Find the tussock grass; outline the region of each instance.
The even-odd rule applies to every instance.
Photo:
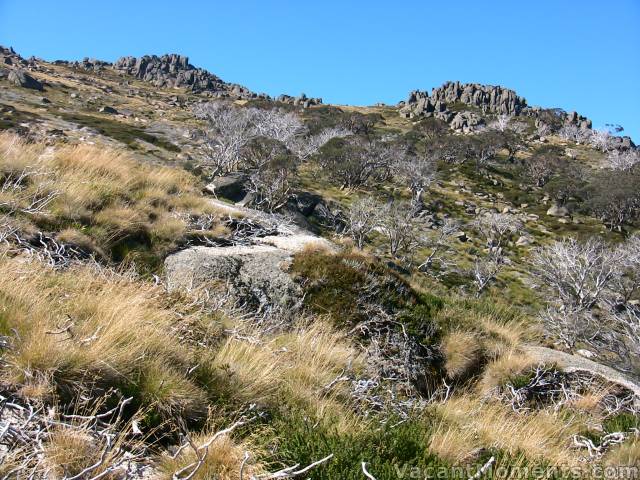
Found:
[[[460,331],[453,331],[446,335],[441,345],[441,350],[445,357],[445,368],[448,376],[455,379],[464,377],[480,366],[482,361],[483,351],[481,343],[477,336],[470,332]]]
[[[156,267],[161,257],[187,239],[192,233],[188,220],[206,215],[217,218],[218,211],[202,194],[195,177],[183,170],[138,163],[125,152],[91,145],[65,146],[57,148],[28,144],[11,134],[0,134],[0,185],[8,178],[16,178],[28,171],[18,187],[0,193],[0,210],[7,210],[9,204],[16,215],[36,229],[57,233],[68,242],[79,241],[78,246],[95,253],[119,261],[129,258],[149,262],[155,256]],[[34,198],[45,198],[52,193],[56,194],[41,212],[27,214],[22,212]],[[220,236],[226,233],[215,220],[209,230],[197,234]],[[147,253],[146,257],[138,255],[141,251]]]
[[[186,374],[194,361],[192,350],[180,342],[172,331],[178,316],[169,309],[160,288],[133,279],[128,276],[86,266],[76,266],[64,272],[57,272],[37,262],[6,257],[0,258],[0,331],[13,339],[13,347],[2,356],[7,365],[2,372],[2,381],[16,389],[50,399],[56,393],[69,400],[76,391],[87,385],[104,390],[114,387],[134,396],[138,404],[150,406],[167,416],[176,415],[193,419],[202,418],[206,412],[206,395]]]
[[[635,438],[612,448],[605,456],[604,461],[605,465],[616,467],[631,467],[640,468],[640,439]],[[625,478],[638,478],[636,469],[635,473],[636,477],[631,475]]]
[[[455,463],[463,462],[471,457],[481,448],[490,448],[499,450],[513,456],[522,455],[532,462],[543,462],[553,465],[572,465],[577,459],[571,444],[571,435],[579,432],[582,427],[580,423],[569,417],[560,413],[556,414],[542,410],[524,415],[515,414],[507,406],[497,403],[488,403],[473,397],[466,396],[450,400],[437,406],[436,411],[442,422],[430,439],[429,449],[440,457]]]
[[[477,387],[480,394],[484,395],[488,395],[496,388],[504,385],[518,376],[532,370],[536,365],[536,361],[527,355],[516,350],[513,350],[490,362],[484,370]]]
[[[232,338],[228,339],[211,360],[208,368],[224,380],[220,382],[225,390],[221,393],[229,400],[236,403],[258,402],[273,409],[286,406],[307,411],[318,417],[340,414],[343,419],[348,419],[347,384],[337,383],[330,389],[324,388],[349,368],[357,368],[361,362],[360,356],[343,335],[328,324],[318,320],[306,326],[302,326],[288,333],[282,334],[262,343],[250,343]]]
[[[200,452],[204,457],[204,462],[193,478],[195,480],[208,480],[212,479],[227,480],[240,480],[240,468],[244,459],[245,452],[252,452],[246,462],[243,471],[243,478],[249,478],[263,472],[263,468],[256,460],[256,447],[246,442],[238,441],[227,434],[219,437],[210,444],[209,448]],[[158,472],[155,478],[159,480],[172,480],[175,472],[198,462],[198,458],[192,448],[183,449],[174,459],[167,452],[158,459]],[[193,444],[197,447],[207,444],[215,433],[214,429],[209,428],[193,438]]]
[[[448,348],[455,348],[456,338],[461,345],[456,348],[461,349],[465,343],[471,349],[472,337],[478,345],[473,348],[477,352],[482,351],[485,358],[490,361],[509,353],[523,343],[534,341],[540,334],[529,320],[518,313],[512,308],[503,305],[496,301],[476,300],[453,297],[447,300],[445,306],[436,313],[435,320],[445,335],[452,335]]]

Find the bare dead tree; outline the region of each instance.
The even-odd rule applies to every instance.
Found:
[[[431,250],[428,256],[418,267],[419,270],[426,271],[430,269],[443,252],[451,248],[451,243],[453,235],[460,229],[460,223],[449,218],[446,218],[441,226],[435,230],[431,230],[425,234],[426,238],[423,242]]]
[[[289,112],[279,109],[256,109],[254,108],[249,110],[256,135],[273,139],[279,141],[288,146],[293,144],[295,138],[304,132],[304,125],[298,115],[293,112]]]
[[[588,338],[593,336],[597,332],[596,321],[589,311],[572,309],[561,306],[547,306],[547,308],[541,312],[540,316],[545,328],[553,337],[558,339],[568,350],[573,351],[578,343],[583,338]]]
[[[197,105],[194,109],[195,116],[207,122],[207,128],[202,132],[203,142],[202,146],[205,156],[203,166],[209,169],[212,177],[226,174],[237,170],[241,159],[241,151],[256,134],[251,113],[248,109],[237,108],[227,103],[211,102]]]
[[[402,201],[394,201],[386,204],[380,210],[378,224],[381,231],[386,238],[390,254],[396,256],[401,252],[405,252],[415,245],[417,240],[419,222],[415,215],[414,209],[410,202]]]
[[[590,137],[590,133],[587,129],[582,129],[575,125],[571,124],[563,126],[558,133],[561,138],[565,140],[574,142],[579,144],[584,143],[588,141]]]
[[[589,139],[589,143],[596,148],[604,152],[608,151],[611,147],[611,134],[608,130],[602,129],[597,129],[592,131]]]
[[[609,248],[601,241],[593,238],[581,243],[573,238],[555,242],[550,245],[537,249],[534,253],[532,259],[535,274],[549,288],[554,291],[563,306],[568,310],[578,311],[588,309],[595,305],[601,298],[605,290],[611,283],[618,273],[620,265],[620,252]]]
[[[475,262],[472,272],[473,282],[476,288],[476,297],[479,297],[486,289],[489,285],[495,281],[503,266],[502,257],[495,255],[491,255],[486,257],[478,257]]]
[[[485,238],[489,247],[497,250],[502,248],[510,236],[522,230],[523,226],[521,221],[517,219],[514,215],[509,214],[492,212],[479,216],[473,223],[474,228]]]
[[[548,332],[561,341],[566,348],[573,349],[580,343],[585,344],[598,353],[604,360],[616,358],[612,366],[621,370],[639,372],[640,366],[637,361],[640,350],[640,310],[636,301],[636,295],[640,287],[640,241],[636,237],[618,246],[611,247],[598,240],[592,239],[582,242],[571,239],[555,243],[537,250],[532,260],[534,272],[546,287],[556,295],[541,317]]]
[[[436,177],[437,165],[434,159],[429,155],[417,156],[399,155],[399,159],[394,164],[397,174],[403,182],[411,190],[414,203],[422,205],[424,192],[430,185]]]
[[[325,129],[316,134],[307,136],[297,137],[289,146],[290,149],[297,154],[300,159],[304,160],[316,154],[320,149],[323,146],[333,138],[343,138],[352,135],[352,132],[343,128],[337,127]]]
[[[614,170],[628,171],[632,169],[636,164],[640,163],[640,155],[637,150],[629,150],[625,151],[613,150],[607,154],[606,161],[608,167]]]
[[[509,124],[510,116],[503,114],[504,115],[499,115],[495,118],[497,119],[489,125],[491,129],[492,128],[501,132],[503,132],[508,128]]]
[[[370,233],[374,230],[378,223],[381,206],[370,196],[365,196],[353,202],[347,214],[346,219],[347,223],[346,227],[346,231],[353,239],[359,249],[362,249]]]
[[[253,194],[254,199],[253,204],[263,210],[272,213],[282,208],[287,202],[291,194],[291,189],[290,178],[293,172],[294,168],[288,165],[282,164],[275,164],[257,171],[249,177],[248,192]]]
[[[321,149],[320,164],[327,174],[340,184],[340,188],[354,188],[364,185],[369,181],[374,181],[380,182],[388,179],[391,173],[391,165],[397,154],[397,150],[388,145],[377,142],[366,142],[361,139],[347,137],[340,139],[336,138],[326,143]]]
[[[559,159],[562,152],[555,147],[548,147],[546,146],[539,149],[530,157],[523,161],[523,168],[526,175],[534,181],[536,186],[540,187],[544,186],[561,167]]]

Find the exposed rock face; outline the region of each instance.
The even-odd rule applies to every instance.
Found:
[[[248,175],[242,172],[237,172],[223,176],[214,178],[205,188],[206,191],[216,196],[220,196],[236,202],[240,201],[247,195],[247,184],[249,179]]]
[[[10,66],[25,66],[29,63],[26,61],[10,47],[8,48],[0,46],[0,64]]]
[[[99,112],[104,113],[113,114],[117,114],[118,112],[115,108],[108,106],[104,106],[99,109]]]
[[[283,94],[278,96],[275,100],[279,102],[290,104],[296,106],[302,106],[303,108],[307,108],[310,106],[318,105],[322,104],[322,98],[309,98],[303,93],[299,96],[295,97]]]
[[[567,114],[565,118],[565,124],[570,125],[575,125],[582,129],[592,129],[592,124],[591,120],[583,116],[578,114],[578,113],[574,111]]]
[[[519,96],[512,90],[497,86],[477,84],[460,84],[460,82],[447,82],[440,87],[433,89],[431,97],[433,102],[440,102],[451,103],[460,102],[464,104],[481,108],[484,113],[491,113],[513,115],[518,115],[522,109],[527,106],[525,99]]]
[[[227,97],[239,99],[248,99],[259,98],[269,100],[274,100],[266,94],[257,94],[242,86],[237,84],[228,83],[203,68],[197,68],[190,64],[187,56],[176,54],[167,54],[159,57],[155,55],[148,55],[138,58],[129,56],[118,59],[112,66],[115,70],[121,71],[131,75],[141,80],[148,81],[161,88],[166,87],[184,88],[196,92],[208,92],[216,97]],[[276,100],[285,103],[306,108],[310,106],[322,104],[322,98],[308,98],[304,93],[299,96],[280,95]],[[107,65],[106,63],[86,58],[79,66],[86,69],[100,69]]]
[[[524,348],[525,353],[541,363],[548,364],[554,364],[565,372],[585,372],[602,378],[609,382],[620,385],[634,393],[636,396],[640,396],[640,386],[636,381],[625,374],[606,366],[583,357],[562,352],[544,347],[527,345]]]
[[[480,108],[483,113],[518,115],[527,105],[525,99],[517,95],[514,91],[498,86],[475,84],[460,84],[460,82],[447,82],[440,87],[432,89],[431,97],[426,91],[415,91],[410,94],[403,109],[406,116],[423,115],[427,116],[447,112],[447,105],[459,102],[470,106]]]
[[[566,207],[562,206],[554,205],[548,209],[546,213],[548,216],[557,217],[565,217],[569,215],[569,211]]]
[[[24,88],[37,90],[41,91],[44,89],[43,84],[21,69],[13,69],[9,71],[7,78],[9,81],[16,85]]]
[[[196,288],[203,285],[228,284],[230,291],[234,296],[243,300],[259,304],[273,304],[291,308],[298,304],[302,294],[300,288],[286,272],[291,256],[291,252],[271,245],[251,245],[253,246],[209,247],[193,247],[179,252],[168,257],[165,262],[167,285],[170,290]]]
[[[450,122],[450,126],[452,129],[462,131],[466,133],[475,130],[479,126],[485,123],[483,118],[471,112],[458,112],[453,118]]]
[[[621,150],[635,149],[636,145],[635,144],[630,137],[626,136],[620,137],[616,136],[612,136],[610,141],[612,142],[611,148]]]
[[[158,57],[154,55],[137,58],[129,56],[118,59],[113,65],[114,69],[130,74],[141,80],[150,82],[159,87],[171,87],[186,88],[196,92],[205,91],[215,92],[222,96],[231,96],[245,99],[259,96],[241,85],[227,83],[205,69],[197,68],[190,64],[188,57],[176,54],[169,54]]]

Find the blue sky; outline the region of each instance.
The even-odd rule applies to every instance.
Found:
[[[124,55],[180,53],[188,55],[193,65],[205,67],[225,80],[242,84],[258,92],[300,94],[323,97],[326,103],[353,104],[394,103],[405,98],[410,89],[430,89],[447,80],[500,84],[515,90],[532,104],[574,110],[593,119],[595,126],[618,122],[637,143],[640,139],[640,0],[616,0],[456,1],[404,0],[386,1],[283,0],[225,1],[82,1],[0,0],[0,45],[12,46],[24,56],[36,55],[45,59],[79,59],[86,56],[112,61]]]

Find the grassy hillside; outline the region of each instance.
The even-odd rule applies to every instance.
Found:
[[[598,478],[599,467],[640,467],[638,396],[617,381],[534,356],[529,346],[545,346],[612,367],[631,382],[638,382],[636,328],[638,296],[638,164],[622,171],[607,166],[612,153],[554,132],[541,136],[532,117],[512,117],[509,129],[486,128],[465,134],[434,118],[404,118],[395,107],[314,106],[304,109],[265,100],[214,100],[209,111],[197,109],[211,100],[205,94],[156,88],[108,69],[101,73],[41,62],[31,73],[46,84],[45,97],[3,80],[0,148],[0,474],[5,478],[108,479],[151,478],[208,480],[262,478],[361,479],[366,471],[377,480],[406,478],[541,478]],[[269,300],[269,281],[238,289],[240,266],[255,246],[287,257],[277,265],[300,293],[289,310]],[[542,277],[539,257],[551,247],[592,245],[597,255],[582,262],[600,268],[576,289],[554,283],[564,272],[560,269]],[[227,263],[196,262],[195,267],[237,272],[174,290],[163,266],[168,256],[193,247],[216,249]],[[286,251],[277,241],[319,235],[328,242]],[[248,131],[250,135],[218,172],[226,148]],[[242,193],[242,207],[224,198],[231,186]],[[582,260],[583,250],[561,250],[572,259]],[[103,105],[115,106],[117,115],[97,111]]]

